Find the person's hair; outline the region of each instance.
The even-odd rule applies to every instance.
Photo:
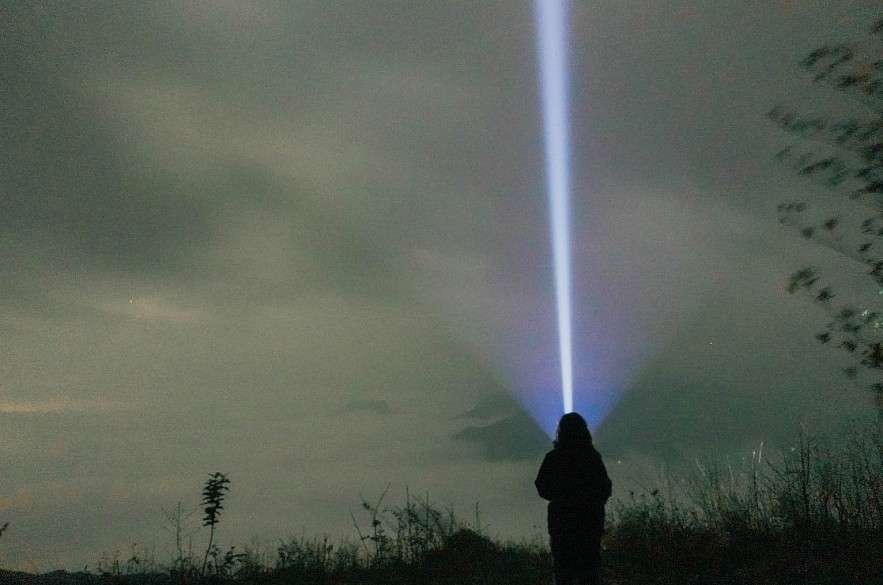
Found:
[[[588,446],[592,445],[592,438],[586,422],[582,416],[575,412],[571,412],[562,416],[558,424],[554,445],[555,447]]]

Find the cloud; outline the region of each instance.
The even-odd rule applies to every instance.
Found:
[[[202,316],[202,311],[174,306],[168,302],[155,297],[139,297],[131,297],[128,301],[114,300],[105,302],[102,307],[104,311],[110,315],[128,317],[138,320],[155,321],[166,321],[172,324],[180,325],[194,322]]]
[[[476,418],[481,419],[498,418],[502,416],[511,416],[519,410],[517,403],[512,400],[511,395],[495,393],[481,397],[478,401],[475,406],[458,416],[457,418]]]
[[[493,393],[481,397],[473,407],[454,418],[458,419],[481,419],[481,424],[468,426],[457,431],[451,436],[455,439],[480,447],[483,457],[489,461],[517,461],[535,458],[549,448],[548,436],[511,396],[506,394]]]
[[[478,426],[470,426],[453,434],[454,438],[479,446],[485,459],[490,461],[525,460],[534,459],[549,448],[549,440],[545,433],[530,416],[525,413],[520,413],[486,425]]]
[[[371,412],[377,414],[384,415],[389,414],[391,410],[386,400],[352,400],[344,406],[344,411],[352,413],[359,412]]]
[[[8,414],[39,414],[62,413],[106,413],[130,410],[135,406],[129,403],[112,401],[99,398],[93,399],[73,399],[58,394],[46,400],[38,401],[12,401],[8,400],[0,401],[0,412]]]

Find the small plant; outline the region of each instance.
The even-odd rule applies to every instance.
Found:
[[[219,472],[215,472],[209,476],[202,493],[202,501],[201,503],[204,508],[205,515],[203,519],[203,527],[208,526],[210,529],[209,539],[202,566],[202,571],[204,574],[209,556],[213,549],[213,544],[215,527],[219,521],[220,513],[223,508],[223,503],[226,493],[229,489],[230,480],[223,474]]]
[[[179,501],[173,510],[162,510],[167,530],[175,534],[175,543],[177,555],[173,562],[171,569],[184,577],[194,572],[195,568],[192,545],[192,533],[189,529],[189,522],[193,516],[200,508],[185,509],[184,504]]]
[[[124,582],[123,577],[127,576],[156,574],[160,566],[150,551],[146,550],[135,543],[130,546],[130,552],[126,560],[119,549],[112,554],[104,554],[99,560],[96,567],[98,574],[114,582]]]
[[[421,499],[413,497],[407,489],[405,506],[386,507],[382,505],[390,487],[386,488],[375,505],[362,498],[361,506],[370,518],[370,532],[362,530],[354,515],[350,514],[369,563],[373,565],[412,563],[424,558],[429,553],[443,548],[454,534],[468,526],[456,518],[453,509],[441,510],[431,503],[428,495]]]

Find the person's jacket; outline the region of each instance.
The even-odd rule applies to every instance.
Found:
[[[549,508],[549,529],[553,530],[560,525],[566,525],[579,518],[583,521],[603,525],[604,517],[604,507],[611,494],[612,484],[600,455],[591,444],[579,445],[559,446],[547,453],[541,465],[535,484],[540,497],[550,501]]]

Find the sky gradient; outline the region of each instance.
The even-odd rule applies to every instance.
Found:
[[[214,2],[115,2],[17,2],[0,10],[0,446],[0,520],[11,524],[0,545],[0,566],[30,570],[94,566],[100,555],[138,543],[167,559],[174,538],[164,530],[162,510],[196,502],[208,473],[222,471],[232,480],[218,536],[223,546],[296,534],[352,535],[350,512],[390,487],[390,501],[403,500],[406,488],[469,514],[477,501],[490,534],[525,539],[544,532],[545,509],[531,485],[561,406],[533,10],[528,1]],[[868,401],[836,374],[840,362],[812,339],[825,317],[783,289],[788,273],[810,261],[836,271],[837,258],[776,223],[775,205],[809,188],[771,158],[788,140],[763,115],[782,101],[824,110],[837,101],[836,93],[811,86],[796,62],[820,44],[861,35],[872,14],[872,2],[706,1],[620,0],[614,3],[574,2],[571,17],[575,407],[588,417],[619,494],[638,487],[643,477],[699,456],[743,456],[760,443],[787,446],[801,423],[818,430],[868,409]]]

